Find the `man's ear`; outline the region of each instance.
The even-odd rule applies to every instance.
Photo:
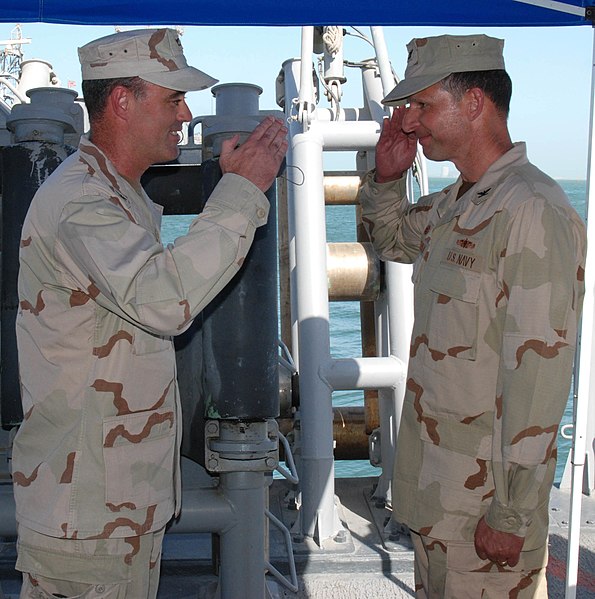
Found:
[[[484,91],[477,87],[469,88],[465,93],[465,97],[467,113],[470,120],[474,120],[482,114],[484,108],[485,96]]]
[[[113,88],[113,89],[109,97],[109,104],[111,109],[116,116],[123,119],[127,119],[128,113],[130,106],[132,92],[124,86],[118,85]]]

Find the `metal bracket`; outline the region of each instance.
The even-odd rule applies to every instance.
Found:
[[[266,421],[254,422],[208,420],[205,424],[205,466],[211,472],[267,472],[275,470],[279,463],[279,437],[278,424],[274,418]]]
[[[585,7],[585,19],[589,21],[591,21],[592,25],[595,26],[595,6],[589,6]]]
[[[268,561],[265,562],[267,570],[284,586],[293,593],[297,593],[299,589],[295,560],[293,552],[293,546],[290,533],[286,526],[271,512],[265,508],[265,515],[274,526],[283,534],[286,546],[291,579],[289,579],[282,574]]]

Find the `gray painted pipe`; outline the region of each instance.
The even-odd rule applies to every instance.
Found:
[[[167,531],[174,533],[223,533],[238,522],[236,511],[232,505],[217,488],[190,488],[184,490],[182,496],[182,511],[178,519],[174,520]],[[15,537],[17,533],[15,513],[15,503],[11,484],[0,484],[0,537]]]
[[[219,575],[219,598],[224,599],[236,599],[240,597],[260,599],[265,597],[265,546],[264,542],[265,516],[264,510],[265,474],[261,472],[230,472],[221,474],[221,486],[238,511],[240,523],[223,532],[220,537],[220,557],[221,567]]]

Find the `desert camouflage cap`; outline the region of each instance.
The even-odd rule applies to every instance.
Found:
[[[401,103],[407,98],[435,84],[453,73],[463,72],[505,69],[503,54],[504,40],[480,34],[478,35],[456,36],[446,35],[424,38],[415,38],[407,45],[408,57],[404,79],[381,101],[385,104],[392,105]]]
[[[116,33],[93,41],[78,49],[79,59],[81,66],[83,80],[108,79],[137,76],[146,81],[177,91],[192,91],[205,89],[215,84],[217,80],[197,69],[188,65],[186,60],[178,33],[171,29],[163,28],[161,29],[142,29]]]

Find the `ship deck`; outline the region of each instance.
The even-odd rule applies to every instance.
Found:
[[[386,506],[376,504],[371,499],[375,478],[340,478],[335,481],[338,512],[347,533],[322,549],[308,540],[293,539],[293,548],[299,591],[293,593],[271,576],[267,576],[270,598],[353,599],[375,597],[414,598],[413,557],[408,536],[397,530],[386,531],[391,512]],[[158,599],[205,599],[214,597],[217,581],[213,563],[214,540],[212,534],[180,534],[172,532],[165,536],[161,582]],[[550,505],[550,553],[548,569],[549,599],[563,599],[565,591],[570,493],[554,487]],[[577,597],[581,599],[595,598],[595,498],[583,497]],[[20,587],[20,576],[14,569],[16,554],[15,539],[3,537],[0,541],[0,599],[17,599]],[[285,481],[275,479],[270,489],[270,511],[291,530],[298,513],[287,499],[289,487]],[[285,538],[275,527],[271,527],[269,541],[270,563],[288,578],[290,574]]]

